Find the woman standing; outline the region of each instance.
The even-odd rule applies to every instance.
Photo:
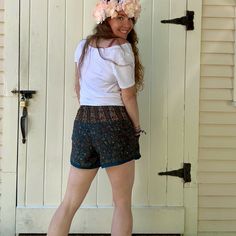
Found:
[[[75,53],[75,65],[76,77],[75,88],[80,105],[74,123],[72,138],[72,148],[70,160],[71,165],[66,192],[62,202],[52,218],[48,231],[48,236],[63,236],[68,235],[71,223],[75,213],[82,203],[97,172],[100,167],[105,168],[112,187],[114,209],[111,232],[112,236],[130,236],[132,232],[133,221],[131,207],[132,190],[135,173],[135,161],[141,157],[139,147],[139,134],[144,131],[140,129],[139,113],[137,101],[137,91],[142,89],[143,83],[143,67],[140,62],[137,45],[138,40],[134,27],[141,10],[139,0],[102,0],[97,3],[93,15],[97,23],[94,33],[78,44]]]

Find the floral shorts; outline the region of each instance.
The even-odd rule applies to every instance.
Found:
[[[72,147],[70,161],[71,165],[78,168],[87,169],[97,168],[101,166],[103,168],[118,165],[135,159],[136,160],[141,157],[138,137],[134,136],[134,129],[132,123],[124,106],[87,106],[81,105],[78,111],[74,123],[72,137]]]

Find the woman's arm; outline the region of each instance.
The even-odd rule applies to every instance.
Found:
[[[80,101],[80,87],[79,78],[80,80],[79,76],[79,72],[77,67],[77,63],[75,63],[75,88],[74,86],[77,96],[79,103]]]
[[[125,89],[121,89],[121,96],[126,109],[129,116],[130,117],[133,124],[134,128],[139,128],[140,126],[139,116],[139,112],[137,100],[136,89],[135,85],[133,86]]]

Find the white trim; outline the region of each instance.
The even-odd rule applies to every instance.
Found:
[[[132,208],[133,220],[133,233],[146,234],[167,233],[165,234],[177,233],[182,234],[184,231],[184,207],[156,207],[152,206],[148,207],[135,207]],[[112,221],[113,207],[104,207],[100,208],[94,207],[81,208],[76,213],[70,229],[70,233],[83,233],[110,233],[110,229]],[[35,207],[29,208],[21,208],[17,207],[17,223],[16,232],[28,234],[37,233],[45,233],[55,210],[55,208],[39,208]],[[168,220],[171,219],[171,222]]]
[[[13,89],[18,87],[18,69],[19,47],[19,1],[12,0],[8,0],[4,1],[5,7],[5,24],[4,47],[4,54],[5,64],[4,71],[5,76],[4,87],[4,96],[3,100],[4,104],[3,123],[3,132],[4,136],[3,143],[2,178],[2,193],[1,216],[1,235],[11,236],[15,235],[16,197],[16,187],[17,155],[17,145],[18,113],[18,98],[10,92]]]
[[[189,0],[187,1],[188,5],[187,10],[194,11],[194,31],[187,31],[186,50],[186,73],[185,96],[185,129],[184,152],[184,163],[191,163],[191,182],[184,185],[184,196],[185,218],[185,230],[184,236],[193,236],[197,235],[198,225],[198,194],[197,175],[198,153],[199,122],[199,118],[200,78],[200,64],[201,42],[201,29],[202,7],[202,1]]]

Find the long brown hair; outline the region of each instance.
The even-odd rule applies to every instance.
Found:
[[[100,56],[104,59],[107,60],[106,58],[103,58],[100,52],[99,47],[99,42],[103,39],[118,39],[118,37],[114,35],[110,26],[108,22],[108,17],[103,23],[96,25],[93,31],[93,34],[88,36],[86,39],[85,45],[84,45],[80,59],[79,64],[79,72],[83,63],[85,55],[86,55],[88,48],[89,44],[92,42],[96,42],[96,47],[98,48]],[[143,88],[144,67],[141,63],[139,55],[139,51],[137,46],[138,42],[138,38],[134,28],[133,28],[127,37],[127,41],[130,43],[134,54],[135,62],[135,81],[136,91],[141,91]]]

